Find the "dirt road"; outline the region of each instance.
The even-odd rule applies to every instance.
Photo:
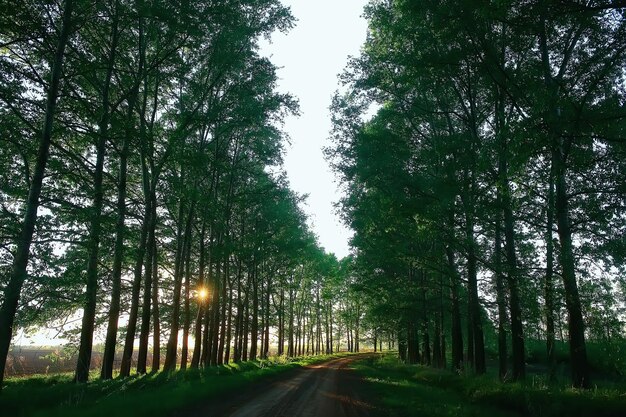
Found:
[[[270,388],[241,404],[229,415],[233,417],[311,417],[319,416],[328,417],[363,417],[370,416],[372,407],[360,398],[357,391],[360,380],[347,366],[354,359],[349,357],[330,361],[325,363],[311,366],[299,371],[288,379],[274,383]]]

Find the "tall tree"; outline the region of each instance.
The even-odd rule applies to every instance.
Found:
[[[60,29],[56,43],[56,49],[51,62],[50,80],[46,93],[44,120],[38,147],[37,158],[24,209],[24,217],[9,280],[4,290],[3,302],[0,311],[0,380],[0,389],[1,389],[8,352],[13,332],[13,326],[23,283],[27,277],[27,270],[33,234],[37,221],[37,211],[39,206],[43,180],[49,155],[49,150],[51,143],[56,109],[61,83],[66,47],[69,42],[73,28],[74,10],[75,5],[73,0],[65,0],[59,14],[61,16]],[[54,26],[53,22],[49,23]]]

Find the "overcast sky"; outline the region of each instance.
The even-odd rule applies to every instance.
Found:
[[[287,151],[285,166],[292,188],[299,193],[309,194],[305,210],[311,218],[312,227],[326,251],[335,253],[340,259],[348,254],[348,241],[351,234],[336,215],[333,205],[339,198],[338,186],[322,154],[322,147],[326,145],[331,125],[329,110],[332,94],[338,87],[338,75],[344,68],[350,55],[357,56],[366,37],[367,25],[361,15],[367,0],[282,0],[283,4],[291,7],[292,13],[297,18],[296,27],[286,35],[278,33],[273,36],[271,44],[262,43],[262,53],[271,57],[272,62],[279,67],[280,90],[291,93],[298,98],[301,109],[301,116],[288,118],[284,128],[291,138],[292,145]]]

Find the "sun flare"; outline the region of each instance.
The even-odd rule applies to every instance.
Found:
[[[204,300],[208,298],[208,290],[205,288],[199,288],[197,292],[197,298],[201,300]]]

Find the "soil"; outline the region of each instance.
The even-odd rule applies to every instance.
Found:
[[[356,357],[346,357],[310,366],[281,376],[269,383],[265,382],[263,386],[256,386],[232,399],[222,401],[220,405],[208,404],[194,410],[186,410],[185,416],[192,416],[271,417],[373,417],[378,414],[373,405],[363,398],[361,394],[364,383],[348,366]]]

